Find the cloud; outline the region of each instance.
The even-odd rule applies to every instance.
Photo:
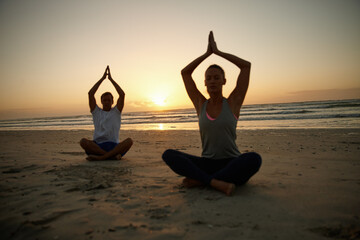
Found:
[[[125,103],[125,108],[126,106],[127,110],[133,111],[140,110],[148,110],[153,107],[154,107],[154,103],[151,101],[130,101]]]

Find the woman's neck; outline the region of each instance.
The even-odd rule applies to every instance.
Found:
[[[210,97],[209,102],[212,104],[216,104],[214,105],[218,104],[222,104],[223,96],[222,94],[211,94]]]

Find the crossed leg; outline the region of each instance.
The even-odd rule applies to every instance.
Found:
[[[107,152],[99,147],[96,143],[90,140],[83,138],[80,142],[81,147],[89,154],[87,158],[87,160],[91,161],[104,160],[120,160],[123,155],[130,149],[133,143],[132,139],[128,138],[118,144],[111,150]]]
[[[163,159],[170,168],[176,173],[186,177],[183,181],[183,185],[189,188],[209,185],[217,190],[222,192],[229,196],[233,194],[235,190],[235,184],[231,182],[226,182],[222,180],[214,178],[203,170],[197,165],[194,163],[197,162],[202,161],[200,157],[198,157],[178,151],[169,149],[165,151],[163,155]]]
[[[235,185],[241,185],[247,182],[251,176],[253,176],[259,169],[261,165],[261,157],[256,153],[249,153],[243,154],[238,157],[221,161],[217,160],[213,161],[210,159],[206,159],[188,154],[178,151],[169,149],[164,152],[163,159],[170,168],[179,175],[185,176],[183,183],[184,186],[189,188],[194,187],[209,185],[217,190],[231,196],[235,189]]]

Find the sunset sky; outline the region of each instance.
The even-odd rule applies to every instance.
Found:
[[[244,0],[207,1],[143,0],[114,1],[68,0],[63,1],[49,0],[1,0],[0,8],[0,119],[46,116],[80,115],[89,113],[87,92],[101,77],[107,65],[111,68],[112,76],[126,93],[124,112],[184,108],[192,106],[184,87],[180,73],[182,68],[206,51],[209,31],[213,31],[219,49],[252,62],[250,85],[244,104],[250,104],[350,98],[360,98],[360,0],[303,0]],[[211,56],[198,67],[193,76],[200,91],[207,96],[204,84],[204,71],[211,64],[216,63],[224,68],[227,80],[223,95],[228,96],[235,85],[239,70],[232,64],[216,56]],[[98,105],[101,92],[108,91],[118,94],[107,79],[96,93]]]

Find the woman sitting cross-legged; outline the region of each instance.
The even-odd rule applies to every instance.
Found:
[[[183,183],[185,187],[192,187],[209,185],[214,188],[228,195],[232,195],[235,189],[235,186],[244,184],[259,170],[262,161],[260,155],[254,152],[244,153],[240,153],[235,142],[236,136],[236,127],[241,108],[248,88],[251,64],[248,62],[233,55],[222,52],[217,48],[212,32],[210,32],[208,46],[206,53],[196,59],[184,68],[181,72],[186,90],[196,110],[199,120],[200,132],[202,144],[202,156],[198,157],[175,150],[169,149],[164,152],[162,158],[171,169],[176,173],[185,177]],[[226,82],[224,70],[217,65],[212,65],[205,71],[205,85],[210,96],[207,100],[197,88],[192,76],[193,72],[199,64],[213,53],[233,63],[240,68],[241,71],[238,77],[236,86],[228,98],[223,97],[222,89]]]

